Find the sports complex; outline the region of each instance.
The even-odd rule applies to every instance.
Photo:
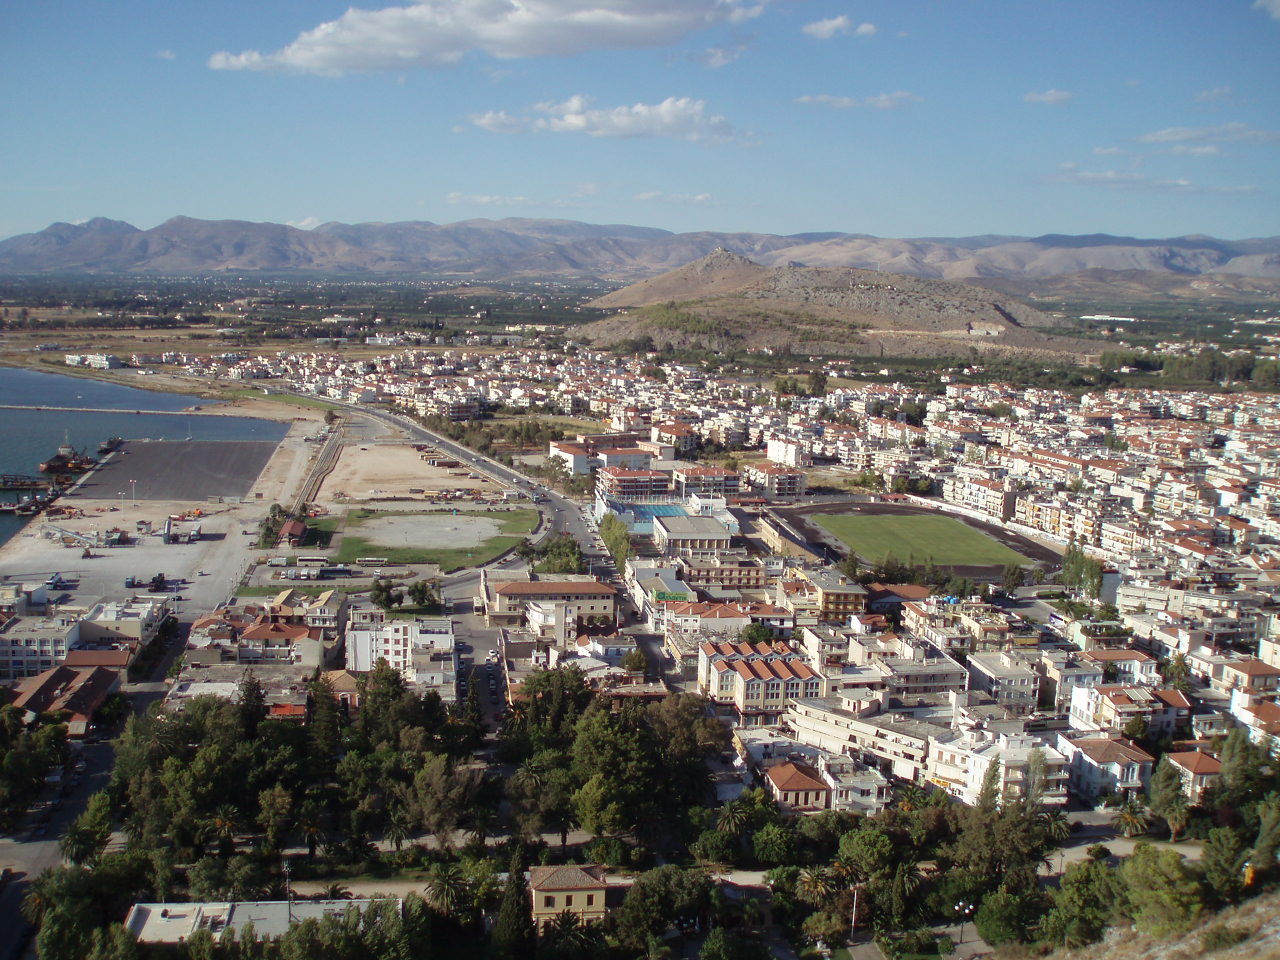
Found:
[[[974,579],[996,578],[1007,563],[1057,565],[1060,555],[1050,548],[994,524],[915,505],[898,503],[846,501],[811,505],[778,511],[813,544],[826,547],[844,555],[853,554],[872,565],[890,556],[911,564],[933,563]]]

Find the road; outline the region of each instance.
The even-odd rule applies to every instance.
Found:
[[[110,743],[84,744],[78,755],[84,759],[84,768],[77,783],[69,779],[64,789],[60,786],[48,786],[14,834],[0,837],[0,865],[11,867],[18,876],[0,892],[0,957],[8,958],[17,943],[26,936],[27,925],[21,917],[19,909],[29,883],[46,869],[62,864],[62,858],[58,849],[58,838],[86,806],[88,797],[94,792],[105,787],[109,779],[114,753]]]

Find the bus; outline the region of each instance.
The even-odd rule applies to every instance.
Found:
[[[388,561],[387,557],[356,557],[356,564],[362,566],[383,566],[387,565]]]
[[[294,562],[298,566],[312,567],[317,566],[325,566],[331,563],[330,558],[323,556],[298,556]]]

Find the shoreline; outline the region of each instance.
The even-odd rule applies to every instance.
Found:
[[[220,409],[195,411],[182,410],[148,412],[155,415],[183,415],[190,413],[217,416],[234,416],[282,422],[323,418],[322,408],[271,400],[265,394],[261,397],[230,396],[198,379],[165,373],[141,377],[134,372],[130,377],[114,375],[112,371],[102,371],[76,367],[45,369],[33,364],[18,364],[0,358],[0,368],[29,371],[43,374],[76,378],[167,395],[190,396],[194,400],[220,405]],[[75,409],[69,407],[42,405],[30,409],[53,411]],[[101,411],[131,414],[133,410],[120,408]]]

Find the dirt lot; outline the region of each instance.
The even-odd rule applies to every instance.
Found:
[[[334,469],[325,480],[317,497],[318,502],[331,508],[354,502],[367,502],[420,496],[409,491],[475,490],[486,496],[499,495],[505,487],[477,474],[477,480],[467,476],[474,471],[469,465],[456,468],[434,467],[425,462],[411,444],[380,442],[345,447]]]

